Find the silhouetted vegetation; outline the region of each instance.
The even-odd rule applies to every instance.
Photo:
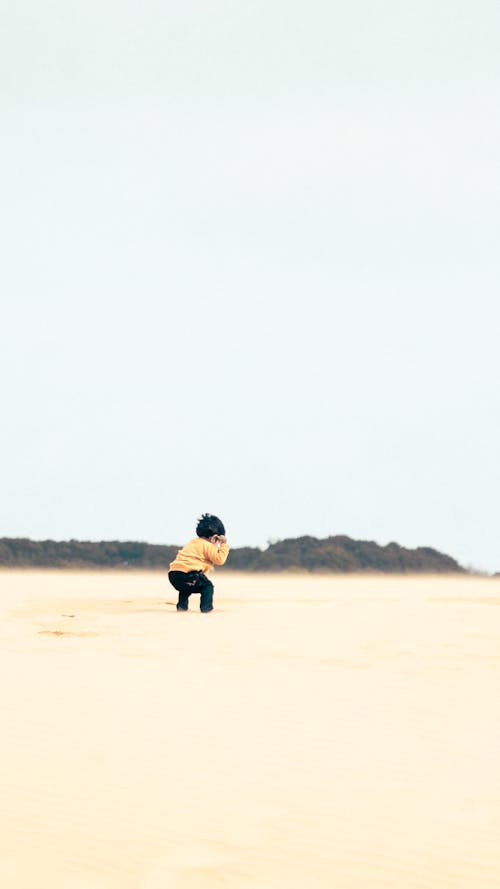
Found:
[[[98,568],[119,568],[138,567],[147,569],[166,567],[176,554],[178,547],[154,545],[146,543],[113,541],[93,542],[71,540],[62,542],[48,540],[42,541],[23,539],[2,538],[0,542],[0,566],[7,567]]]
[[[232,549],[225,570],[272,572],[294,571],[347,573],[360,572],[399,573],[465,573],[465,569],[452,558],[429,547],[406,549],[395,543],[382,546],[370,541],[358,541],[345,536],[337,536],[321,539],[306,536],[274,542],[265,549],[246,547]],[[5,538],[0,540],[0,567],[91,568],[116,568],[167,569],[179,546],[117,541],[89,542],[72,540],[63,542]]]
[[[321,539],[306,536],[298,538],[282,540],[271,544],[265,551],[250,549],[233,550],[230,556],[232,569],[263,571],[303,570],[311,572],[330,572],[341,573],[364,572],[400,573],[439,572],[464,572],[463,568],[452,558],[429,547],[421,547],[413,550],[404,548],[395,543],[382,546],[370,541],[358,541],[345,536],[338,536]]]

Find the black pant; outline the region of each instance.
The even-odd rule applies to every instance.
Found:
[[[200,609],[203,613],[213,610],[213,592],[214,588],[212,583],[202,571],[180,572],[182,571],[170,571],[168,575],[170,582],[179,593],[177,606],[177,610],[185,611],[188,610],[188,604],[189,596],[193,593],[197,593],[201,594]]]

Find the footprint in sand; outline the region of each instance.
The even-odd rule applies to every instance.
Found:
[[[102,634],[94,632],[89,631],[77,632],[71,632],[59,630],[42,630],[37,632],[40,635],[60,636],[83,637],[97,637]]]

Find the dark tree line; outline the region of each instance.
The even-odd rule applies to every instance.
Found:
[[[244,548],[230,552],[231,567],[235,569],[261,571],[280,571],[293,569],[317,572],[351,573],[356,572],[405,573],[439,572],[438,573],[461,572],[465,571],[454,559],[431,548],[421,547],[413,550],[404,548],[395,543],[382,546],[370,541],[358,541],[345,536],[338,536],[321,539],[306,536],[298,538],[282,540],[272,544],[264,551],[257,549]]]
[[[113,568],[139,567],[144,568],[164,568],[174,556],[178,547],[154,545],[148,543],[113,541],[93,542],[72,540],[68,541],[35,541],[24,539],[2,538],[0,542],[0,565],[7,567],[36,567]]]
[[[345,536],[337,536],[321,539],[306,536],[272,543],[265,549],[246,547],[232,549],[225,570],[265,572],[299,571],[344,573],[363,572],[398,573],[455,573],[465,571],[453,558],[428,547],[406,549],[393,542],[384,547],[369,541],[358,541]],[[20,538],[2,538],[0,542],[0,567],[89,568],[118,568],[167,569],[179,547],[174,545],[157,545],[140,542],[105,541],[99,542],[77,541],[36,541]]]

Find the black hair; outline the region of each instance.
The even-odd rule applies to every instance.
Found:
[[[206,513],[201,516],[198,522],[196,529],[196,533],[198,537],[208,539],[214,535],[225,535],[225,529],[221,520],[216,516]]]

